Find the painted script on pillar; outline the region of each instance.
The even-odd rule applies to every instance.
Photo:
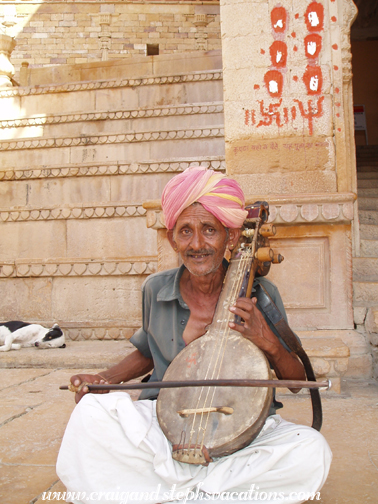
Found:
[[[304,39],[299,41],[294,45],[291,57],[295,57],[298,47],[303,49],[308,64],[302,69],[302,75],[292,77],[296,82],[300,80],[303,84],[303,94],[307,94],[308,100],[292,99],[292,104],[284,106],[282,96],[285,91],[285,78],[290,58],[286,41],[288,36],[287,32],[290,22],[288,10],[281,6],[275,6],[270,13],[270,20],[273,40],[269,48],[269,52],[271,64],[270,69],[265,73],[263,84],[270,98],[258,100],[256,109],[244,110],[244,122],[246,126],[253,126],[257,128],[275,125],[281,127],[300,116],[307,122],[309,135],[313,135],[314,121],[322,116],[324,111],[323,106],[324,96],[322,96],[323,82],[322,71],[318,61],[322,48],[322,36],[324,29],[324,7],[320,2],[314,1],[308,4],[304,13],[304,20],[306,27]],[[296,33],[292,32],[289,37],[296,39]],[[299,19],[299,13],[296,13],[294,19]],[[256,84],[254,89],[259,89],[260,85]],[[262,48],[261,53],[266,52]]]

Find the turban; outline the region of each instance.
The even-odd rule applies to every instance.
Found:
[[[162,196],[162,206],[165,222],[167,229],[173,229],[178,218],[182,211],[191,205],[196,202],[201,203],[204,208],[215,216],[225,227],[234,228],[240,228],[243,224],[248,212],[244,208],[245,201],[243,193],[238,183],[234,180],[228,178],[221,173],[199,166],[188,167],[183,173],[177,175],[170,180],[164,189]]]

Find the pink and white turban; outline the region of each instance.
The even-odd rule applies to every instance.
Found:
[[[167,229],[173,229],[176,222],[182,211],[191,205],[196,202],[201,203],[204,208],[215,216],[225,227],[232,228],[240,228],[243,224],[248,212],[244,208],[245,200],[244,195],[238,183],[234,180],[227,178],[224,174],[199,166],[188,167],[183,173],[177,175],[170,180],[164,189],[162,196],[162,206],[165,222]]]

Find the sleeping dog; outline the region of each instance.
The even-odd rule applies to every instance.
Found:
[[[48,348],[65,348],[65,337],[63,332],[56,323],[52,328],[48,329],[38,324],[31,324],[19,321],[11,321],[1,324],[0,325],[0,346],[0,351],[8,351],[12,349],[18,350],[22,347],[27,347],[34,346],[41,349]]]

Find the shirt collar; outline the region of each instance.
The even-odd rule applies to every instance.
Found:
[[[181,305],[187,308],[187,304],[183,300],[180,291],[180,280],[183,273],[186,268],[183,263],[176,271],[175,275],[172,275],[169,280],[160,290],[157,295],[157,301],[172,301],[177,299]],[[223,258],[223,265],[227,271],[227,269],[229,264],[227,260]]]
[[[171,276],[168,281],[160,290],[157,295],[157,301],[168,301],[177,300],[185,306],[186,306],[182,298],[180,291],[180,280],[185,268],[183,263],[176,271],[175,275]]]

